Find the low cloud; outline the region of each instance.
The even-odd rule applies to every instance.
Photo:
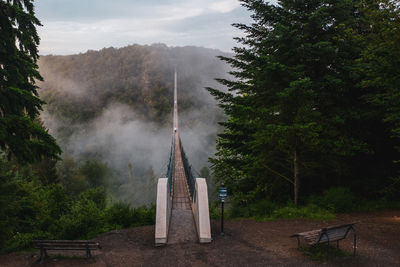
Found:
[[[41,40],[39,50],[41,55],[50,54],[59,54],[63,55],[82,52],[92,49],[100,49],[104,47],[121,47],[132,43],[145,44],[158,43],[160,42],[175,46],[192,45],[217,48],[223,51],[230,51],[235,44],[234,37],[242,34],[231,26],[232,23],[248,23],[250,19],[249,13],[235,0],[222,0],[218,1],[208,0],[145,1],[141,2],[120,0],[113,2],[101,0],[84,2],[75,0],[64,1],[60,0],[42,0],[37,3],[36,11],[38,17],[44,26],[38,29]],[[189,21],[201,21],[201,24],[195,24],[190,28],[181,28]],[[89,2],[94,2],[89,6]]]

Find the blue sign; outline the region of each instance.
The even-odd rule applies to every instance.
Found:
[[[219,198],[220,198],[223,203],[224,201],[224,200],[227,196],[227,188],[225,187],[220,187],[218,191]]]

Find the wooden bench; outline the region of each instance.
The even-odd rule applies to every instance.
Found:
[[[34,248],[39,249],[40,249],[40,262],[43,262],[46,255],[47,255],[46,251],[49,250],[86,250],[86,257],[89,258],[91,257],[91,250],[95,250],[101,248],[98,242],[91,241],[85,240],[32,240]]]
[[[339,241],[345,239],[350,231],[354,232],[353,233],[354,244],[353,249],[353,256],[357,255],[356,254],[356,232],[354,226],[357,222],[352,223],[330,226],[320,229],[294,234],[289,237],[296,237],[298,242],[298,248],[301,249],[300,239],[303,238],[305,242],[309,245],[313,247],[321,243],[328,243],[328,250],[327,259],[329,259],[329,251],[330,243],[336,241],[337,245],[337,248],[339,248]]]

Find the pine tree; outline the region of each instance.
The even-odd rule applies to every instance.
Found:
[[[349,66],[361,52],[345,38],[347,26],[356,23],[358,19],[354,1],[333,1],[325,0],[293,1],[286,0],[278,1],[278,5],[273,5],[261,0],[246,0],[241,3],[253,13],[254,23],[250,25],[236,24],[235,26],[246,33],[246,37],[237,39],[244,47],[234,48],[235,56],[231,58],[221,57],[235,69],[232,73],[237,80],[218,80],[228,88],[229,92],[208,88],[228,116],[228,120],[222,123],[226,130],[218,137],[216,158],[211,159],[217,178],[225,180],[238,197],[247,200],[261,199],[267,196],[284,201],[287,195],[287,183],[292,185],[294,203],[298,204],[301,178],[323,163],[321,156],[332,159],[336,156],[347,156],[359,151],[367,151],[365,142],[354,133],[358,131],[360,113],[365,109],[365,105],[356,103],[361,94],[354,86],[358,77],[352,77]],[[344,127],[350,131],[343,131]]]
[[[43,156],[50,158],[57,158],[61,151],[54,138],[42,127],[33,121],[38,116],[44,102],[39,99],[37,91],[36,80],[42,80],[37,66],[39,38],[36,30],[36,26],[41,26],[40,22],[35,16],[33,2],[32,0],[0,0],[0,58],[0,149],[10,157],[14,157],[21,162],[32,162],[40,160]]]
[[[363,76],[361,86],[367,93],[365,97],[366,101],[375,107],[379,107],[384,109],[385,115],[384,120],[389,124],[392,134],[396,139],[400,138],[400,48],[400,12],[398,1],[388,0],[379,1],[374,0],[370,1],[365,1],[361,7],[364,15],[363,20],[364,31],[355,36],[362,44],[363,48],[361,56],[358,60],[359,73]]]

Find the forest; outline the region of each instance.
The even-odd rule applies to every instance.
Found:
[[[400,152],[400,16],[397,0],[346,0],[278,1],[278,5],[261,0],[241,0],[242,5],[252,14],[253,24],[234,24],[245,36],[236,38],[238,44],[231,54],[212,49],[193,47],[170,47],[164,44],[132,45],[120,48],[111,47],[68,56],[47,55],[38,57],[39,38],[36,29],[40,24],[31,1],[0,1],[0,73],[0,252],[5,253],[30,247],[32,239],[88,239],[110,230],[154,223],[155,182],[166,173],[172,134],[173,74],[175,66],[178,72],[180,127],[183,145],[198,176],[208,177],[209,193],[213,195],[217,186],[224,184],[228,189],[227,216],[267,218],[288,217],[331,218],[335,213],[400,207]],[[211,204],[211,217],[219,216],[215,202]]]
[[[230,189],[233,197],[233,214],[240,216],[269,216],[280,205],[302,205],[339,212],[378,207],[398,206],[400,185],[399,168],[399,139],[400,33],[400,19],[398,1],[279,1],[277,6],[261,0],[245,0],[242,5],[252,12],[253,25],[235,24],[246,36],[236,39],[241,46],[234,48],[234,57],[220,57],[233,67],[232,75],[237,79],[219,79],[220,83],[228,87],[228,92],[214,88],[208,88],[228,117],[222,124],[224,130],[218,136],[216,154],[211,160],[216,178]]]

